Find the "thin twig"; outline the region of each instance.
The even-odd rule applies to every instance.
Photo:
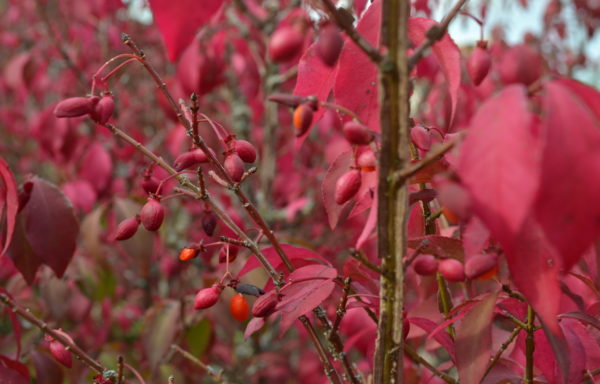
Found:
[[[124,360],[123,356],[119,356],[118,359],[117,381],[117,384],[122,384],[123,382],[123,368]]]
[[[342,319],[346,312],[346,308],[350,286],[351,281],[350,277],[346,277],[343,282],[344,286],[342,292],[342,296],[336,310],[336,317],[332,326],[329,338],[330,340],[334,337],[332,336],[337,333]]]
[[[380,275],[381,273],[382,275],[382,270],[378,266],[374,264],[363,255],[360,251],[353,248],[351,249],[350,250],[350,256],[358,261],[366,267]]]
[[[445,373],[439,370],[418,354],[414,348],[409,344],[404,344],[404,350],[405,354],[409,356],[412,360],[421,365],[425,367],[435,375],[444,381],[449,384],[458,384],[458,382],[454,379]]]
[[[180,354],[185,358],[190,361],[204,370],[212,377],[215,382],[223,384],[227,384],[228,382],[223,376],[223,370],[217,370],[211,366],[204,363],[198,359],[193,355],[179,346],[175,344],[171,345],[172,350]]]
[[[456,16],[467,1],[468,0],[459,0],[445,17],[440,24],[433,27],[427,32],[427,40],[426,40],[414,50],[408,61],[408,65],[410,70],[419,62],[424,55],[425,51],[433,45],[434,43],[443,38],[447,31],[449,24]]]
[[[526,358],[525,375],[524,380],[525,384],[533,384],[534,359],[534,349],[535,351],[534,332],[535,328],[534,327],[535,313],[532,307],[528,305],[527,316],[527,323],[526,350]]]
[[[487,376],[494,366],[499,360],[501,356],[508,347],[511,344],[521,331],[523,329],[517,325],[513,330],[506,341],[502,343],[502,344],[496,353],[490,361],[482,378],[482,380]]]

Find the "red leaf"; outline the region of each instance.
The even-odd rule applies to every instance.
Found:
[[[330,227],[333,229],[337,226],[339,219],[343,209],[349,202],[343,205],[340,205],[335,202],[335,192],[337,180],[349,170],[354,161],[352,151],[347,151],[339,155],[330,166],[324,178],[322,185],[322,189],[323,201]]]
[[[291,282],[309,278],[317,278],[332,279],[337,277],[337,270],[329,266],[318,264],[313,265],[309,265],[295,270],[289,275],[288,280]],[[287,290],[285,294],[289,295],[289,290]]]
[[[16,217],[18,209],[18,192],[15,179],[9,168],[7,163],[0,157],[0,221],[2,218],[2,214],[5,209],[6,213],[6,230],[5,234],[0,233],[0,257],[4,254],[8,248],[15,230],[16,221]],[[5,226],[0,222],[0,230]]]
[[[176,61],[180,55],[191,42],[194,38],[197,30],[209,21],[217,12],[226,0],[205,0],[200,4],[195,0],[179,0],[175,1],[163,0],[149,0],[150,5],[155,21],[162,36],[162,40],[166,47],[168,55],[170,61]]]
[[[472,120],[468,134],[461,149],[458,170],[461,179],[473,198],[475,211],[490,230],[493,235],[503,246],[508,247],[513,243],[524,221],[530,212],[537,192],[539,176],[538,141],[531,131],[532,116],[528,109],[528,102],[525,88],[519,85],[515,85],[506,88],[497,96],[484,103]]]
[[[457,365],[460,381],[465,384],[476,384],[480,382],[486,370],[491,354],[491,347],[492,343],[491,332],[491,325],[496,299],[496,294],[491,294],[475,305],[463,319],[456,329],[456,336],[455,343],[457,359]]]
[[[437,42],[432,46],[432,50],[448,83],[448,89],[452,105],[450,121],[448,125],[449,127],[455,115],[458,100],[458,96],[461,80],[461,57],[459,48],[448,34],[445,34],[443,38]],[[410,18],[408,24],[408,37],[417,46],[423,43],[427,38],[427,32],[438,23],[433,20],[422,18]]]
[[[100,193],[104,191],[110,182],[112,174],[113,166],[111,157],[107,150],[98,142],[93,142],[87,149],[85,154],[81,160],[82,165],[79,171],[80,178],[88,181],[95,190],[96,192]]]
[[[17,372],[28,382],[30,381],[30,375],[27,366],[17,360],[12,360],[4,356],[0,355],[0,360],[4,366],[5,366],[12,369]],[[4,383],[4,381],[0,381],[0,383]]]
[[[372,130],[379,131],[378,78],[378,71],[376,66],[362,50],[347,37],[345,37],[345,44],[338,60],[338,68],[334,88],[334,97],[336,103],[349,109],[357,114],[362,122]],[[381,17],[381,0],[376,0],[366,11],[356,26],[357,31],[373,46],[379,46]]]
[[[328,263],[324,258],[315,252],[306,248],[298,247],[288,244],[281,244],[281,247],[288,258],[292,261],[298,259],[309,261],[313,261],[316,263]],[[275,269],[278,269],[283,263],[275,248],[271,247],[262,250],[262,253]],[[238,277],[242,277],[244,275],[260,266],[259,262],[255,255],[248,258],[246,263],[238,273]]]
[[[37,271],[39,267],[44,262],[32,248],[29,242],[25,228],[25,217],[24,213],[27,208],[25,205],[25,209],[17,217],[14,235],[9,247],[7,250],[7,256],[11,258],[16,268],[23,276],[26,282],[30,285],[33,283]]]
[[[453,361],[456,361],[455,345],[453,341],[450,337],[447,332],[438,332],[433,335],[433,339],[435,340],[447,350],[450,357]],[[433,333],[433,330],[437,328],[437,324],[429,319],[423,318],[412,317],[408,319],[410,323],[415,325],[421,328],[429,334]]]
[[[291,285],[288,289],[282,290],[284,297],[277,307],[277,311],[282,313],[282,317],[280,325],[280,335],[284,333],[293,323],[299,317],[306,314],[319,305],[331,295],[335,287],[335,283],[330,279],[325,280],[312,280]],[[337,275],[337,273],[334,268],[323,267],[332,271]],[[331,272],[324,270],[326,274]]]
[[[253,317],[248,323],[244,332],[244,338],[246,339],[248,338],[253,334],[261,329],[265,324],[265,318],[261,317]]]
[[[40,257],[45,264],[51,267],[58,277],[62,277],[75,251],[79,228],[79,224],[72,206],[60,190],[55,185],[35,176],[31,181],[34,185],[31,194],[30,200],[23,210],[24,221],[26,236],[33,252]]]
[[[1,384],[28,384],[30,380],[27,380],[17,371],[8,367],[0,366],[0,378],[2,379]]]
[[[540,191],[535,208],[538,220],[548,239],[556,248],[563,262],[563,267],[566,272],[572,267],[592,243],[600,232],[600,201],[597,196],[600,189],[600,151],[600,131],[598,121],[588,108],[572,93],[566,88],[555,82],[551,82],[545,86],[544,108],[546,112],[543,124],[545,129],[546,143],[544,147]]]
[[[558,316],[561,318],[569,318],[578,320],[587,325],[589,325],[595,328],[600,331],[600,320],[596,318],[595,317],[583,312],[567,312],[569,313],[564,313]]]
[[[360,249],[369,238],[373,230],[376,226],[377,222],[377,198],[375,197],[371,208],[366,222],[360,235],[356,243],[355,248]]]
[[[592,113],[596,114],[596,119],[600,119],[600,93],[595,89],[587,85],[573,79],[567,78],[558,78],[552,83],[559,84],[564,88],[568,88],[570,92],[578,96],[579,100],[583,103],[587,105]]]

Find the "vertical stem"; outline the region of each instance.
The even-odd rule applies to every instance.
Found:
[[[532,307],[528,305],[527,316],[527,323],[526,350],[526,358],[525,377],[524,384],[533,384],[534,351],[535,347],[534,340],[534,336],[535,326],[534,328],[535,313]]]
[[[391,176],[409,162],[410,154],[408,142],[409,118],[409,80],[407,51],[408,47],[407,27],[410,5],[409,0],[384,0],[382,6],[382,22],[381,31],[382,45],[387,47],[388,54],[380,64],[381,112],[381,145],[378,190],[378,253],[382,261],[382,272],[380,280],[380,314],[374,364],[374,384],[403,382],[403,337],[402,322],[404,273],[402,261],[406,252],[406,224],[408,196],[405,179]]]

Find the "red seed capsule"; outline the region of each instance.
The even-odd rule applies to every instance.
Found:
[[[240,182],[244,173],[244,164],[241,158],[235,153],[231,153],[225,158],[224,163],[224,167],[227,172],[233,181],[236,182]]]
[[[354,197],[360,188],[361,184],[361,175],[360,171],[356,170],[351,170],[343,175],[337,180],[336,185],[334,197],[336,204],[341,205],[345,203],[353,197]]]
[[[350,121],[344,124],[343,131],[344,136],[349,143],[356,145],[366,145],[370,143],[373,139],[373,135],[367,127],[355,121]]]
[[[465,274],[467,278],[472,279],[477,278],[495,269],[497,265],[497,254],[490,254],[482,253],[472,256],[465,264]]]
[[[119,224],[114,235],[114,239],[120,241],[126,240],[134,236],[138,229],[141,220],[139,215],[134,216],[136,217],[129,218],[122,221]]]
[[[209,237],[213,235],[217,224],[217,221],[215,215],[211,212],[213,211],[205,211],[204,214],[201,219],[202,227],[205,233]]]
[[[252,309],[252,315],[255,317],[267,317],[275,311],[276,307],[280,300],[279,294],[275,291],[271,291],[266,294],[258,298],[255,302]]]
[[[196,295],[194,301],[194,310],[205,309],[211,307],[217,302],[219,298],[222,291],[221,287],[215,284],[211,287],[200,290]]]
[[[438,260],[432,255],[425,254],[418,256],[413,265],[415,272],[420,275],[430,275],[435,274],[438,270]]]
[[[233,317],[237,320],[241,322],[245,321],[249,315],[249,306],[244,296],[238,293],[238,294],[234,295],[230,302],[230,311]]]
[[[114,111],[114,101],[112,95],[104,95],[95,106],[93,111],[91,114],[92,118],[101,124],[106,124],[112,115]]]
[[[175,170],[179,172],[183,170],[199,164],[208,162],[208,156],[200,149],[196,149],[182,154],[177,157],[174,162],[174,166]]]
[[[467,62],[467,71],[472,80],[474,85],[477,86],[484,80],[488,73],[490,69],[491,65],[491,60],[490,53],[487,49],[487,42],[483,41],[479,41],[476,47],[471,54]]]
[[[93,112],[95,104],[99,101],[99,97],[74,97],[63,100],[57,104],[54,110],[55,116],[60,118],[65,117],[76,117],[83,116],[92,112]]]
[[[295,28],[291,26],[284,26],[277,29],[273,34],[270,39],[268,46],[269,55],[272,61],[277,63],[290,61],[299,54],[302,49],[304,42],[304,36]]]
[[[142,224],[148,231],[155,231],[159,229],[164,219],[164,208],[157,199],[153,198],[149,198],[146,204],[142,208],[140,212],[140,216]]]
[[[344,42],[339,30],[334,24],[327,24],[321,31],[319,35],[319,39],[316,44],[316,52],[319,57],[326,65],[330,67],[334,66],[340,54]]]
[[[375,154],[372,150],[368,149],[360,154],[357,159],[357,164],[361,170],[367,172],[373,172],[376,168],[376,162],[377,162]]]
[[[418,124],[411,128],[410,133],[411,139],[417,148],[425,151],[429,150],[432,144],[432,138],[428,128],[420,124]]]
[[[440,262],[438,268],[439,273],[447,280],[451,282],[460,282],[465,280],[465,276],[463,264],[457,260],[453,259],[445,259]]]
[[[234,261],[237,257],[239,251],[239,247],[232,245],[227,246],[222,248],[219,254],[219,263],[225,263],[227,260],[227,252],[229,252],[229,255],[228,255],[230,263]],[[228,247],[229,251],[226,251]]]
[[[66,347],[59,342],[55,340],[49,343],[49,349],[51,354],[57,361],[63,365],[68,368],[72,368],[72,357],[70,352],[66,348]]]
[[[186,261],[190,260],[194,258],[198,255],[199,251],[197,248],[183,248],[180,253],[178,258],[182,261]]]
[[[293,120],[294,126],[296,130],[296,137],[304,135],[308,130],[312,124],[313,116],[313,111],[312,107],[305,103],[298,106],[295,110],[293,116]]]
[[[257,156],[257,152],[254,146],[249,142],[245,140],[236,140],[234,147],[236,152],[241,159],[246,163],[255,163]]]
[[[521,83],[527,86],[533,83],[542,75],[543,67],[543,60],[539,53],[526,44],[521,44],[512,47],[505,52],[498,67],[498,72],[503,83],[507,85],[514,83]]]
[[[142,187],[146,193],[151,194],[155,194],[160,184],[160,181],[156,178],[152,176],[148,175],[145,175],[142,180]]]

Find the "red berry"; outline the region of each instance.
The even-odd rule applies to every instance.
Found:
[[[276,307],[280,300],[279,294],[274,290],[258,298],[255,302],[252,309],[252,315],[255,317],[266,317],[270,315],[275,311]]]
[[[438,262],[436,258],[432,255],[424,254],[417,257],[413,265],[415,272],[420,275],[431,275],[436,273],[438,269]]]
[[[358,156],[357,160],[357,164],[361,170],[367,172],[371,172],[375,170],[377,161],[374,152],[369,149],[364,151]]]
[[[231,178],[234,182],[238,182],[242,179],[244,172],[244,164],[241,158],[236,153],[232,153],[227,155],[224,161],[224,167],[227,172]]]
[[[139,226],[140,222],[140,218],[137,214],[135,217],[129,218],[122,221],[119,224],[114,235],[114,239],[120,241],[128,239],[135,235]]]
[[[344,41],[337,27],[331,23],[322,28],[319,37],[319,39],[316,44],[316,50],[317,54],[320,58],[327,66],[332,67],[336,62],[342,49]]]
[[[180,253],[178,258],[182,261],[186,261],[190,260],[194,258],[198,255],[198,249],[194,248],[183,248]]]
[[[239,157],[246,163],[255,163],[257,156],[257,152],[254,146],[249,142],[245,140],[235,140],[235,150]]]
[[[289,61],[298,55],[302,49],[304,42],[304,36],[295,28],[291,26],[284,26],[277,29],[273,34],[270,39],[268,46],[269,55],[272,61],[277,63]]]
[[[145,175],[142,180],[142,187],[146,193],[151,194],[155,194],[160,184],[160,181],[156,178],[152,176],[148,175]]]
[[[370,143],[373,139],[373,135],[367,127],[355,121],[350,121],[344,124],[343,131],[344,136],[349,143],[356,145],[366,145]]]
[[[339,206],[345,203],[353,197],[354,197],[360,188],[361,184],[361,175],[360,171],[356,170],[351,170],[343,175],[337,180],[336,185],[334,197],[335,201]]]
[[[480,41],[469,57],[467,64],[467,70],[472,80],[474,85],[477,86],[484,80],[488,73],[490,69],[491,65],[491,61],[490,52],[486,48],[487,43],[484,41]]]
[[[237,320],[241,322],[245,321],[248,317],[249,313],[249,306],[245,298],[242,294],[238,293],[238,294],[234,295],[230,302],[230,311],[233,317]]]
[[[177,157],[174,162],[174,166],[175,170],[179,172],[183,170],[199,164],[208,162],[208,156],[200,149],[196,149],[182,154]]]
[[[294,126],[296,130],[296,137],[304,135],[308,130],[312,124],[313,116],[313,108],[305,103],[298,106],[295,110],[293,116],[293,120]]]
[[[504,84],[521,83],[527,86],[533,83],[542,75],[543,65],[543,61],[540,55],[529,46],[524,44],[511,47],[503,56],[498,69],[500,77]]]
[[[114,101],[111,95],[108,94],[103,96],[95,106],[93,111],[91,114],[93,119],[102,125],[107,123],[114,111]]]
[[[227,261],[227,257],[228,257],[230,263],[234,261],[237,257],[239,251],[239,247],[233,245],[229,245],[222,248],[219,254],[219,263],[224,263]],[[227,251],[229,253],[227,256]]]
[[[155,231],[159,229],[164,219],[164,208],[156,198],[149,198],[146,204],[142,208],[140,212],[140,216],[142,224],[148,231]]]
[[[492,254],[482,253],[472,256],[465,264],[465,274],[467,278],[472,279],[477,278],[491,271],[496,268],[497,264],[497,254]]]
[[[457,260],[453,259],[445,259],[440,262],[438,268],[439,273],[447,280],[451,282],[460,282],[465,280],[465,276],[463,264]]]
[[[217,302],[219,298],[222,291],[221,287],[215,284],[211,287],[200,290],[196,295],[194,301],[194,310],[205,309],[211,307]]]
[[[54,110],[55,116],[60,118],[63,117],[76,117],[83,116],[92,112],[93,112],[95,104],[99,101],[99,97],[73,97],[60,101],[56,106]]]

